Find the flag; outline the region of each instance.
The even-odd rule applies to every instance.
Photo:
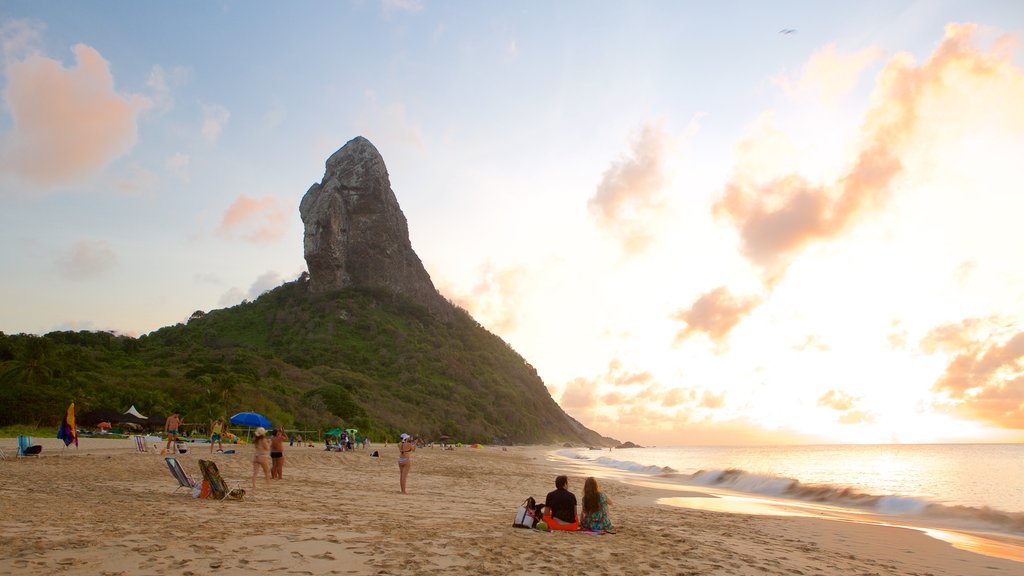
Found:
[[[57,432],[57,438],[63,440],[66,447],[73,442],[78,447],[78,441],[75,418],[75,412],[74,403],[72,402],[69,407],[65,416]]]

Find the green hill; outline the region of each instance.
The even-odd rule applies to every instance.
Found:
[[[341,424],[358,428],[373,438],[394,437],[404,431],[435,439],[444,434],[463,442],[504,443],[568,442],[595,445],[612,444],[566,415],[550,396],[534,368],[501,339],[487,331],[462,309],[455,308],[452,322],[438,321],[425,307],[395,293],[369,288],[353,288],[317,293],[309,290],[306,276],[263,294],[258,300],[207,313],[196,312],[187,323],[166,327],[137,338],[101,332],[56,332],[41,336],[0,334],[0,425],[23,424],[56,425],[71,400],[80,414],[101,406],[123,410],[132,404],[147,415],[181,412],[186,421],[199,423],[244,410],[258,411],[285,428],[320,429]]]

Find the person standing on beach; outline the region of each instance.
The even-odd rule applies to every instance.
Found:
[[[262,427],[258,427],[255,432],[256,435],[253,442],[254,448],[253,471],[252,477],[253,491],[256,489],[256,478],[259,471],[262,467],[266,482],[269,486],[270,480],[270,466],[268,461],[268,457],[270,450],[270,441],[266,437],[266,430]]]
[[[165,433],[167,437],[166,451],[171,451],[172,444],[176,446],[176,442],[178,438],[179,428],[181,425],[181,421],[179,413],[174,413],[165,420]]]
[[[585,482],[582,504],[582,518],[579,526],[581,530],[598,531],[612,531],[613,527],[608,514],[608,508],[612,503],[599,488],[597,481],[594,477],[588,477]]]
[[[399,461],[401,493],[406,494],[407,477],[411,467],[411,453],[415,451],[416,446],[409,434],[403,433],[398,445],[400,454]]]
[[[284,459],[283,452],[284,441],[286,437],[281,429],[274,429],[270,442],[270,456],[272,460],[271,477],[275,479],[283,479],[283,463]]]
[[[219,452],[223,452],[222,441],[222,435],[224,432],[224,424],[222,419],[218,417],[211,425],[210,452],[214,453],[214,444],[216,444]]]
[[[545,500],[545,506],[552,519],[562,522],[563,524],[574,525],[577,523],[577,515],[576,511],[577,501],[576,497],[572,492],[568,490],[568,478],[564,475],[558,475],[555,480],[556,489],[548,493]]]

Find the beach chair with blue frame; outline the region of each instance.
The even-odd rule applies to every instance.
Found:
[[[18,457],[34,456],[38,457],[42,449],[42,445],[32,445],[32,436],[22,435],[18,437]]]
[[[189,492],[195,487],[197,480],[185,472],[176,458],[170,457],[165,457],[165,461],[171,473],[175,478],[177,480],[178,484],[174,491],[175,492],[182,488],[186,488]]]

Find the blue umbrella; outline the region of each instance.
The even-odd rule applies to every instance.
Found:
[[[261,426],[265,428],[272,428],[271,422],[267,418],[260,414],[255,412],[242,412],[230,417],[229,421],[233,424],[253,427],[257,427]]]

